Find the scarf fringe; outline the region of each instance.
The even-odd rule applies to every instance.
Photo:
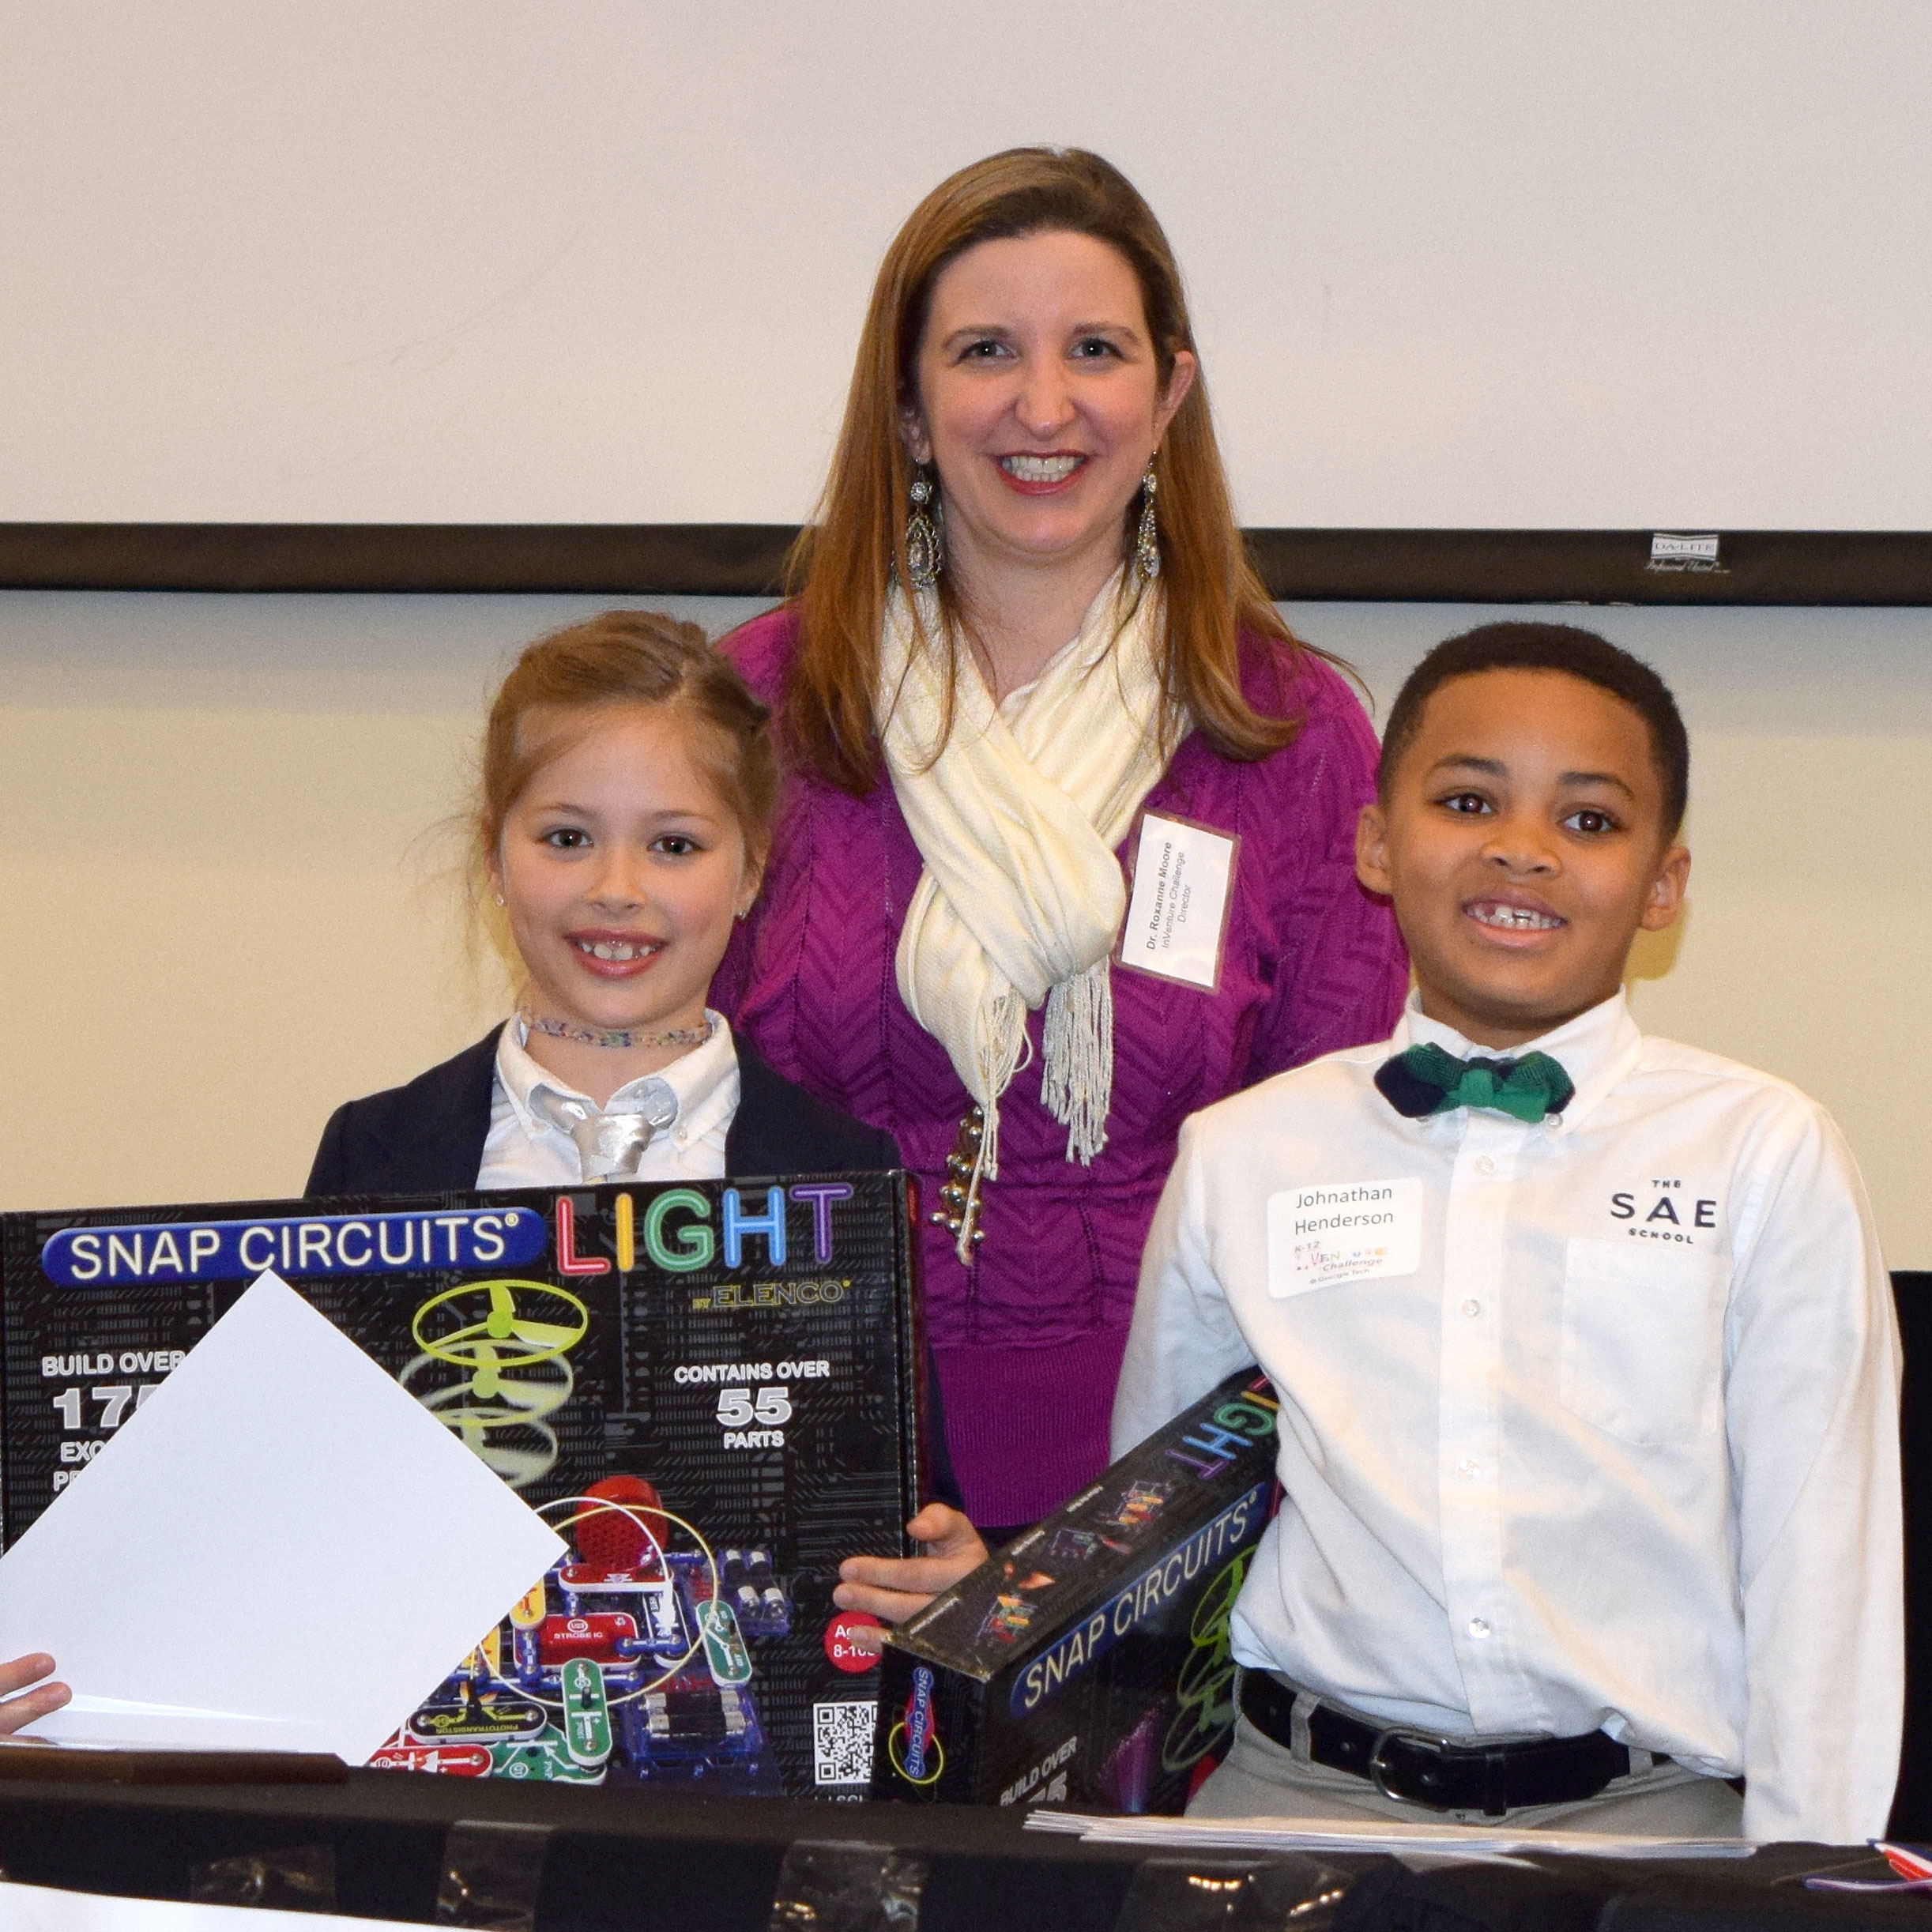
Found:
[[[1043,1102],[1057,1120],[1069,1127],[1067,1159],[1089,1166],[1107,1143],[1106,1122],[1110,1111],[1113,1041],[1111,959],[1105,957],[1090,969],[1053,987],[1048,1000],[1044,1031]]]
[[[1026,1030],[1026,1006],[1018,994],[1010,990],[989,1000],[979,1009],[976,1057],[981,1085],[974,1096],[984,1114],[982,1138],[974,1172],[974,1191],[981,1174],[989,1180],[998,1177],[999,1102],[1023,1062],[1030,1045]]]
[[[1110,1109],[1113,1056],[1113,1008],[1110,959],[1103,959],[1085,972],[1054,986],[1049,996],[1043,1035],[1042,1100],[1056,1119],[1069,1127],[1067,1159],[1089,1167],[1107,1143],[1105,1124]],[[967,1206],[955,1248],[958,1260],[970,1267],[982,1182],[998,1178],[1000,1099],[1027,1056],[1031,1044],[1025,1026],[1026,1008],[1016,993],[996,996],[981,1012],[982,1031],[977,1056],[982,1086],[975,1097],[981,1109],[982,1138],[967,1188]]]

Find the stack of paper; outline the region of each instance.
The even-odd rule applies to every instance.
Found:
[[[1625,1859],[1738,1858],[1749,1856],[1757,1849],[1753,1841],[1733,1838],[1648,1838],[1585,1832],[1463,1825],[1418,1821],[1403,1823],[1285,1817],[1222,1818],[1087,1815],[1034,1810],[1026,1818],[1026,1828],[1073,1834],[1087,1841],[1189,1851],[1372,1852],[1474,1857],[1529,1853]]]
[[[352,1764],[363,1762],[564,1550],[559,1536],[393,1378],[272,1273],[259,1279],[118,1431],[106,1448],[0,1561],[0,1656],[47,1651],[76,1693],[72,1704],[32,1727],[33,1736],[139,1746],[333,1752]]]
[[[11,1932],[233,1932],[235,1907],[94,1895],[0,1881],[0,1922]],[[397,1922],[310,1912],[255,1908],[247,1920],[247,1932],[421,1932]]]

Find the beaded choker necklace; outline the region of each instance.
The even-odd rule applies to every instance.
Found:
[[[518,1018],[526,1032],[610,1049],[646,1049],[672,1046],[696,1046],[711,1038],[712,1028],[708,1020],[699,1026],[653,1033],[629,1030],[600,1030],[582,1027],[565,1021],[535,1016],[528,1007],[518,1010]]]

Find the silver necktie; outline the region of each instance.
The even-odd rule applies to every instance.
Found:
[[[540,1088],[531,1096],[532,1110],[572,1137],[578,1150],[583,1180],[587,1183],[631,1177],[636,1173],[643,1152],[657,1134],[671,1127],[678,1116],[677,1098],[666,1083],[654,1080],[642,1095],[622,1109],[609,1111]]]

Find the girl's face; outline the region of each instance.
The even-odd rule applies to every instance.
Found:
[[[669,1031],[701,1024],[708,986],[729,940],[734,917],[748,910],[758,890],[759,868],[748,853],[739,822],[691,748],[695,725],[675,706],[631,704],[582,716],[539,709],[525,716],[521,730],[537,737],[561,730],[567,748],[540,767],[505,819],[491,873],[529,979],[528,1000],[536,1015],[601,1030]],[[651,1050],[625,1068],[627,1079],[677,1057],[673,1049]],[[615,1055],[588,1047],[600,1066],[615,1066]]]
[[[934,464],[940,475],[949,559],[966,569],[1056,563],[1090,558],[1110,569],[1122,553],[1124,518],[1151,458],[1193,379],[1196,359],[1183,351],[1163,387],[1135,272],[1117,249],[1086,234],[1050,232],[977,243],[950,263],[935,281],[917,360],[918,409],[904,429],[914,460]]]

